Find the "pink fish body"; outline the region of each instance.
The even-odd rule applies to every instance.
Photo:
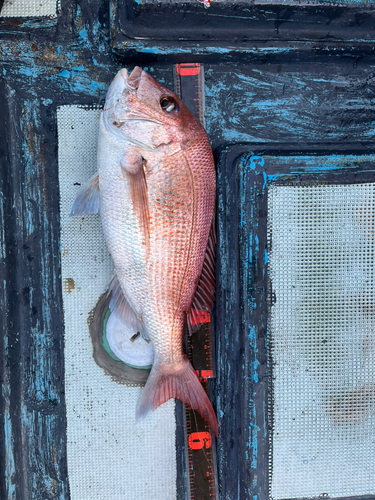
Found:
[[[107,246],[114,263],[114,274],[110,283],[112,293],[111,310],[115,309],[125,321],[137,328],[145,338],[152,341],[155,352],[154,363],[136,410],[136,419],[142,419],[164,402],[175,397],[195,408],[211,426],[217,436],[218,430],[216,417],[210,402],[183,349],[183,337],[185,321],[194,329],[194,311],[211,311],[214,292],[214,275],[213,268],[214,242],[213,219],[215,200],[215,170],[212,152],[205,130],[177,96],[156,81],[138,66],[129,76],[124,68],[116,76],[108,90],[105,106],[100,118],[98,153],[98,173],[79,192],[72,208],[72,216],[100,211]]]

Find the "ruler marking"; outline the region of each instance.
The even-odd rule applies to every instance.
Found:
[[[188,500],[217,500],[216,459],[216,454],[213,448],[215,444],[215,437],[209,426],[202,417],[185,404],[185,419],[187,458],[187,473],[189,478],[187,482]],[[173,70],[176,95],[181,98],[189,109],[204,126],[204,66],[198,63],[183,63],[174,65]],[[201,323],[198,331],[191,336],[187,336],[187,354],[194,367],[205,391],[208,392],[208,379],[214,376],[211,334],[210,317],[207,313],[206,323]]]

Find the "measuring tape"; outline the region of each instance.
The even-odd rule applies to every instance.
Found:
[[[187,472],[188,482],[188,500],[218,500],[216,456],[215,449],[215,437],[210,427],[197,412],[185,405],[185,427],[188,456]],[[199,121],[205,126],[204,115],[205,104],[204,99],[204,67],[199,63],[184,63],[174,65],[174,85],[176,95],[182,99],[184,103]],[[208,393],[208,379],[215,376],[214,369],[210,315],[202,313],[199,330],[191,335],[187,335],[187,354],[201,381],[203,387]]]

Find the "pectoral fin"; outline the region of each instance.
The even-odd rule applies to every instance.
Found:
[[[148,192],[147,184],[144,169],[144,165],[145,161],[140,154],[133,152],[129,152],[123,159],[121,163],[122,169],[130,184],[130,189],[133,208],[141,228],[146,248],[147,256],[149,251],[149,239],[150,235],[149,230],[149,215]]]
[[[98,213],[100,206],[99,181],[99,174],[97,173],[90,178],[87,182],[82,185],[77,194],[74,202],[71,208],[70,216],[73,217],[78,216],[82,216],[91,214]]]

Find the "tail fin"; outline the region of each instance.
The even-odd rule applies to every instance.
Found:
[[[137,406],[136,413],[136,420],[142,420],[160,405],[172,398],[176,398],[187,404],[199,412],[203,419],[207,421],[212,428],[217,438],[218,436],[218,423],[213,409],[208,397],[201,384],[198,377],[195,372],[187,357],[185,357],[182,367],[178,371],[174,373],[163,371],[157,363],[154,364]]]

